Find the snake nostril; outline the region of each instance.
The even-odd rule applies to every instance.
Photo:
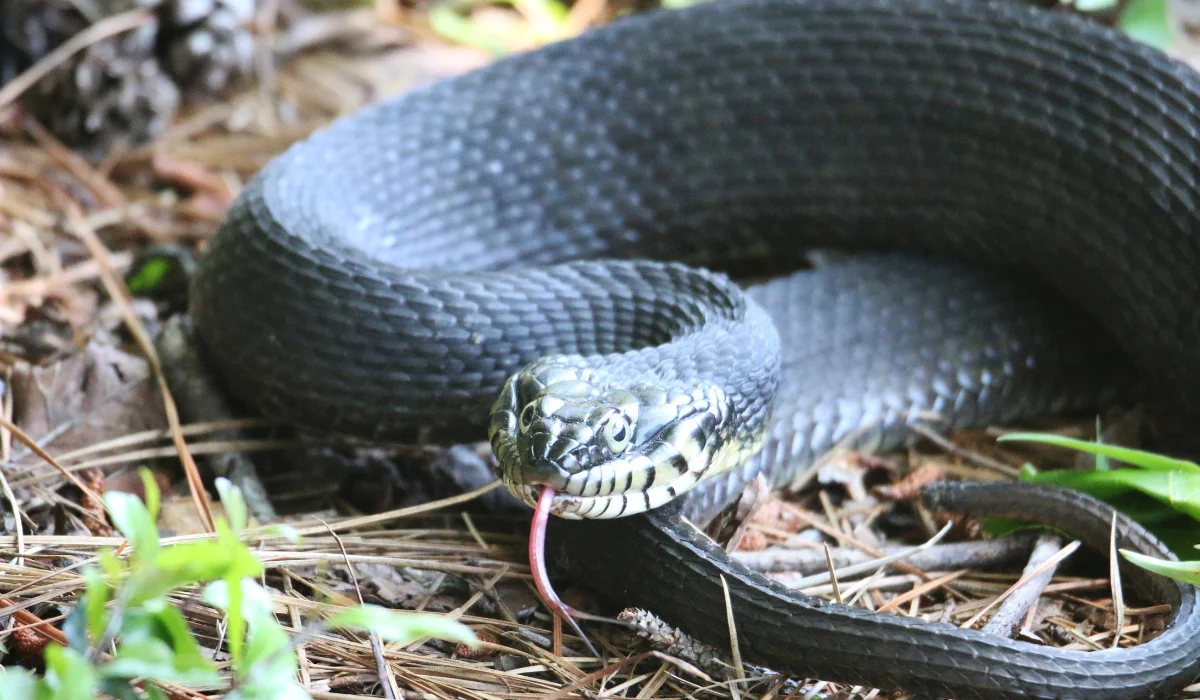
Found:
[[[573,452],[580,447],[580,443],[575,440],[567,438],[560,438],[551,445],[548,452],[545,456],[550,459],[560,461],[569,454]]]

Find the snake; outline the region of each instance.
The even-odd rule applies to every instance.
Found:
[[[650,608],[708,643],[728,646],[732,618],[743,658],[795,676],[955,698],[1168,698],[1200,674],[1200,616],[1193,587],[1122,564],[1123,580],[1174,609],[1164,632],[1141,645],[1088,652],[1056,649],[811,598],[747,570],[699,530],[754,478],[784,488],[845,440],[880,449],[900,444],[918,419],[949,428],[1011,421],[1048,411],[1091,410],[1124,367],[1185,418],[1200,404],[1200,228],[1196,188],[1200,175],[1200,81],[1190,68],[1115,31],[1070,15],[999,0],[717,0],[685,8],[642,13],[371,104],[294,144],[248,181],[206,247],[191,288],[190,312],[206,355],[227,389],[248,407],[302,427],[377,442],[491,442],[498,478],[526,504],[550,494],[552,559],[613,603]],[[1056,526],[1106,554],[1112,544],[1166,559],[1173,555],[1141,526],[1088,496],[1044,485],[1003,483],[927,485],[925,506]]]

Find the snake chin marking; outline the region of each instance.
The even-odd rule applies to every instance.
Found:
[[[688,392],[672,388],[652,371],[630,378],[628,373],[595,358],[551,357],[535,362],[516,373],[506,383],[490,414],[489,437],[498,461],[498,474],[507,488],[531,506],[536,505],[542,484],[558,492],[550,512],[567,519],[623,517],[656,508],[684,493],[705,478],[734,467],[747,451],[745,441],[732,436],[730,400],[719,387],[705,382]]]

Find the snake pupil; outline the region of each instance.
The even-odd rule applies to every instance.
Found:
[[[612,418],[608,423],[605,429],[605,435],[609,449],[615,453],[619,453],[623,451],[628,442],[629,434],[629,428],[626,420],[623,416],[617,415]]]

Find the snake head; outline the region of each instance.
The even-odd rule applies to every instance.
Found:
[[[490,414],[489,438],[498,461],[498,473],[507,488],[532,507],[543,484],[558,492],[551,512],[565,518],[608,518],[637,513],[661,505],[692,487],[712,465],[729,414],[726,395],[714,386],[703,386],[691,392],[672,391],[652,379],[624,383],[612,380],[613,370],[588,367],[583,358],[545,358],[522,369],[506,383]]]

